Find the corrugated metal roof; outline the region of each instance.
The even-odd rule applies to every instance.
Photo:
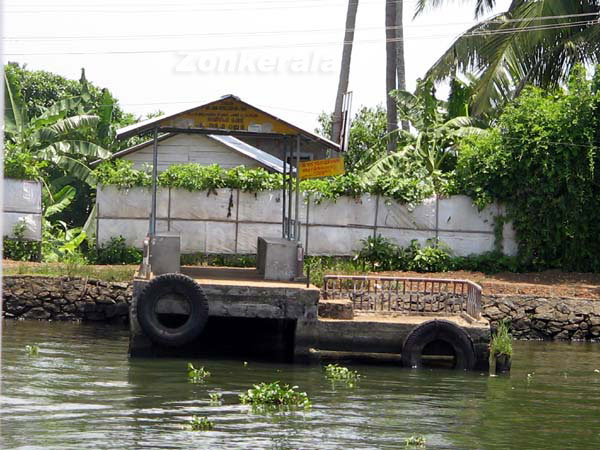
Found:
[[[219,143],[234,151],[254,160],[264,167],[272,171],[283,173],[284,167],[283,161],[276,157],[264,151],[242,141],[233,136],[221,135],[206,135],[206,137]],[[119,158],[146,148],[154,143],[152,139],[120,151],[112,155],[110,159]],[[176,136],[173,132],[159,137],[158,140],[163,141]],[[90,165],[95,166],[104,160],[97,160]],[[296,170],[288,164],[287,170]]]
[[[232,149],[246,156],[255,160],[261,164],[279,173],[283,173],[284,167],[284,162],[278,158],[266,152],[244,142],[234,136],[220,135],[208,135],[208,137],[223,144]]]
[[[309,139],[320,143],[333,150],[340,151],[341,149],[339,144],[321,136],[298,127],[278,117],[252,105],[242,101],[239,97],[232,95],[226,95],[217,100],[191,108],[186,109],[167,115],[160,116],[119,129],[116,136],[118,140],[141,134],[160,126],[161,122],[168,121],[178,116],[195,111],[200,108],[205,107],[229,98],[234,99],[244,105],[268,116],[275,120],[292,128],[301,135]]]

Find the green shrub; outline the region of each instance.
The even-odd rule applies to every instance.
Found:
[[[99,247],[93,255],[92,259],[96,264],[105,265],[134,264],[140,264],[143,256],[142,251],[126,244],[124,237],[121,236],[117,237],[113,237],[106,243]]]
[[[209,254],[201,252],[190,254],[181,254],[181,265],[206,266],[233,267],[240,267],[247,268],[256,266],[256,255],[217,254]]]
[[[47,167],[49,163],[36,159],[30,152],[21,150],[21,149],[10,142],[5,140],[4,165],[4,177],[25,180],[41,180],[43,169]]]
[[[114,185],[121,188],[144,187],[151,185],[151,171],[148,167],[143,170],[138,170],[133,168],[133,162],[126,160],[117,158],[112,160],[101,163],[93,172],[98,183],[104,185]]]
[[[270,383],[261,383],[248,390],[247,393],[240,394],[240,399],[241,403],[256,406],[295,406],[299,407],[310,408],[312,405],[306,393],[296,391],[297,386],[290,386],[286,384],[281,384],[277,381]]]
[[[409,246],[405,248],[400,248],[389,240],[379,235],[362,240],[363,246],[360,251],[356,254],[355,261],[363,264],[363,267],[368,266],[371,270],[378,271],[387,271],[392,270],[426,272],[443,272],[452,269],[452,259],[449,248],[440,242],[437,242],[433,239],[427,241],[426,246],[422,248],[417,240],[413,240]]]
[[[471,255],[464,257],[453,257],[451,261],[452,270],[457,270],[476,271],[491,274],[502,272],[517,272],[521,271],[517,258],[505,255],[502,252],[492,251],[476,255]]]
[[[310,256],[308,256],[304,259],[305,274],[310,274],[310,282],[320,288],[323,284],[323,277],[327,274],[365,274],[365,264],[356,259],[351,259],[347,257]]]
[[[25,222],[19,221],[14,225],[13,230],[14,238],[8,238],[6,235],[3,240],[3,257],[10,260],[19,261],[39,261],[41,254],[41,242],[27,240],[24,238],[26,226]]]
[[[421,248],[417,241],[413,240],[407,251],[407,256],[403,259],[407,260],[407,269],[418,272],[445,272],[451,270],[451,250],[441,242],[437,242],[433,239],[427,240],[426,247]]]
[[[356,254],[354,259],[360,261],[363,265],[363,269],[365,266],[374,271],[381,270],[383,271],[396,269],[397,265],[397,260],[400,251],[398,247],[388,239],[379,235],[371,236],[361,240],[362,246],[361,250]]]

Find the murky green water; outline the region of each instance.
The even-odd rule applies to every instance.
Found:
[[[558,448],[600,448],[600,372],[600,344],[516,342],[511,377],[491,377],[487,374],[405,370],[389,366],[354,366],[365,378],[353,389],[333,385],[324,379],[320,367],[294,366],[232,360],[195,360],[213,373],[204,385],[189,384],[186,377],[186,360],[127,360],[127,330],[87,325],[4,321],[2,368],[1,448],[247,448],[399,448],[410,435],[425,435],[428,448]],[[307,391],[315,406],[307,412],[256,413],[239,403],[237,395],[255,383],[276,380],[294,384]],[[191,432],[181,428],[194,415],[209,416],[216,427],[211,432]],[[209,392],[222,392],[224,399],[223,405],[210,405]],[[40,350],[38,357],[29,357],[23,347],[33,343],[39,344]]]

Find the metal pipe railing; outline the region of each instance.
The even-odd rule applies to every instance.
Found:
[[[423,314],[457,314],[464,313],[475,319],[481,319],[481,286],[468,280],[459,280],[434,278],[334,275],[325,275],[321,296],[325,299],[351,299],[355,310]]]

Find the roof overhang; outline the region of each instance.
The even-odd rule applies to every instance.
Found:
[[[341,151],[340,145],[326,138],[298,127],[261,109],[247,103],[231,94],[215,101],[171,114],[157,117],[119,129],[116,134],[117,139],[126,139],[138,135],[145,134],[156,129],[159,133],[194,133],[212,135],[225,135],[241,137],[282,138],[288,136],[300,136],[308,140],[318,142],[330,150]],[[252,123],[253,120],[261,120],[267,123],[270,129],[268,131],[256,130]]]

